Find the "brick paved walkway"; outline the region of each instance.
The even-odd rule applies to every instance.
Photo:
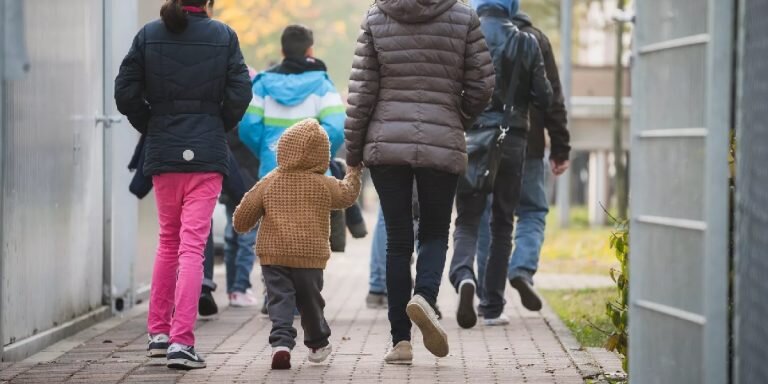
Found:
[[[442,322],[448,333],[451,350],[448,358],[435,359],[424,349],[418,331],[414,336],[415,361],[412,367],[384,365],[382,361],[389,342],[388,324],[385,310],[368,310],[364,303],[367,290],[369,239],[349,241],[347,254],[334,256],[327,271],[325,295],[328,304],[326,311],[333,333],[334,352],[326,363],[317,365],[306,362],[306,349],[299,343],[293,355],[293,369],[289,371],[269,371],[270,348],[266,343],[271,323],[255,309],[224,308],[218,320],[198,323],[198,349],[207,359],[209,368],[186,373],[168,370],[160,361],[146,358],[145,314],[135,315],[104,332],[91,330],[84,342],[63,354],[53,349],[20,363],[0,365],[0,383],[197,383],[338,382],[447,383],[583,383],[586,372],[577,368],[572,340],[563,342],[552,329],[557,329],[561,336],[564,328],[546,320],[542,315],[525,311],[510,291],[507,312],[511,319],[511,325],[491,328],[480,325],[471,330],[460,330],[455,321],[456,293],[446,284],[442,287],[439,303],[446,317]],[[219,292],[218,303],[224,303],[224,296]]]

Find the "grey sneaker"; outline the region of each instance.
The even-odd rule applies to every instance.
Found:
[[[369,292],[366,298],[366,304],[367,308],[372,309],[378,309],[387,307],[387,295],[384,293],[379,293]]]
[[[419,328],[423,336],[423,341],[426,348],[434,355],[438,357],[444,357],[448,355],[449,349],[447,335],[440,325],[436,312],[430,304],[421,296],[417,294],[413,296],[406,308],[407,315]]]
[[[411,365],[413,358],[413,352],[411,343],[408,341],[401,341],[394,346],[385,356],[385,361],[387,364],[400,365]]]

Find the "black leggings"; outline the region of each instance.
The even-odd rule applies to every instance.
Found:
[[[434,306],[437,298],[445,264],[453,202],[455,195],[458,175],[427,168],[413,168],[409,166],[371,166],[371,175],[380,199],[387,230],[387,282],[389,313],[393,343],[411,339],[411,322],[406,313],[406,306],[411,297],[412,288],[410,262],[414,247],[412,187],[414,178],[417,186],[419,206],[418,249],[417,271],[414,293],[420,295]]]

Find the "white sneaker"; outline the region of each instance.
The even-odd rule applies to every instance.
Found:
[[[321,363],[326,360],[332,351],[332,347],[330,343],[326,346],[321,348],[315,349],[310,349],[310,352],[308,356],[308,360],[313,363]]]
[[[402,341],[393,346],[393,348],[385,355],[385,361],[387,364],[400,365],[411,365],[413,360],[413,352],[411,343],[408,341]]]
[[[230,301],[230,307],[253,307],[258,305],[259,303],[255,296],[253,294],[246,292],[234,292],[229,295]]]
[[[416,293],[406,306],[406,312],[411,321],[421,330],[424,346],[434,355],[438,357],[443,357],[447,356],[449,352],[449,348],[447,336],[440,323],[433,307],[420,295]]]
[[[501,326],[508,325],[510,322],[508,316],[502,313],[499,317],[495,318],[489,318],[485,317],[483,321],[484,325],[487,326]]]

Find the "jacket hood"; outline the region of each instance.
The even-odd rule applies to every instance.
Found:
[[[518,13],[520,1],[518,0],[470,0],[471,7],[479,12],[482,9],[488,7],[498,8],[504,10],[510,16],[514,16]]]
[[[406,23],[422,23],[433,19],[447,11],[456,4],[457,0],[379,0],[375,3],[385,14],[399,21]]]
[[[322,174],[326,172],[328,168],[330,159],[330,143],[326,133],[316,119],[307,119],[297,123],[290,128],[286,130],[279,140],[277,154],[278,170],[285,172],[306,172]]]
[[[324,87],[326,81],[329,80],[327,73],[323,71],[311,71],[298,74],[287,74],[272,72],[265,72],[261,73],[254,79],[254,83],[260,82],[264,87],[266,94],[270,96],[282,105],[291,106],[298,105],[317,90]]]
[[[513,22],[520,28],[529,27],[533,26],[532,20],[529,15],[523,12],[518,12],[517,14],[513,16]]]

